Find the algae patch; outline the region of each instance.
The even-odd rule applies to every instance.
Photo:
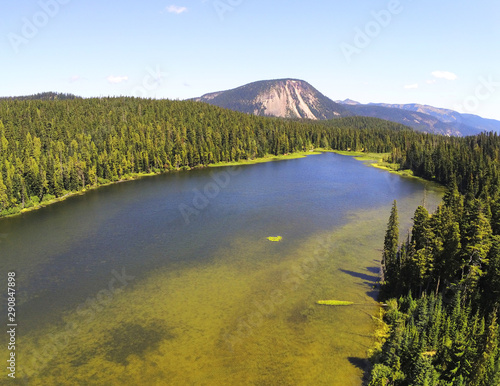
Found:
[[[329,300],[320,300],[315,303],[319,305],[340,306],[345,306],[352,305],[355,303],[353,302],[347,301]]]

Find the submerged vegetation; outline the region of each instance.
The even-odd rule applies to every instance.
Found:
[[[350,212],[349,222],[339,226],[332,225],[305,236],[308,224],[298,223],[299,230],[283,245],[273,248],[261,235],[261,228],[242,225],[237,234],[224,235],[216,250],[209,252],[214,258],[200,260],[195,264],[184,259],[177,264],[153,270],[114,295],[112,301],[99,298],[82,310],[75,305],[64,313],[64,325],[49,323],[43,328],[24,332],[19,343],[25,351],[23,366],[40,361],[46,364],[36,375],[21,379],[30,385],[83,384],[115,385],[165,384],[165,373],[169,384],[272,385],[352,385],[360,384],[363,374],[362,369],[351,362],[351,358],[365,358],[367,349],[372,343],[373,324],[369,315],[377,312],[377,304],[366,291],[362,267],[373,265],[378,256],[376,241],[382,238],[387,204],[380,207]],[[335,307],[315,305],[317,299],[353,300],[362,306]],[[414,206],[421,200],[422,192],[417,188],[411,196],[401,198],[401,205]],[[147,264],[148,252],[138,251],[140,264]],[[69,343],[58,350],[51,351],[54,341]],[[428,201],[434,203],[439,200],[440,194],[429,193]],[[192,247],[195,254],[205,244],[198,240]],[[25,307],[26,317],[32,319],[37,314]],[[318,250],[315,260],[318,264],[311,265],[311,254]],[[168,256],[170,252],[160,247],[160,256]],[[126,269],[127,274],[138,276],[139,272]],[[67,341],[68,331],[64,326],[74,326]],[[281,227],[277,219],[270,229]],[[410,214],[401,212],[400,217],[409,218]]]

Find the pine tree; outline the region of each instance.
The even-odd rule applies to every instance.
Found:
[[[433,256],[432,245],[431,243],[435,238],[431,228],[429,213],[423,206],[419,206],[416,210],[414,215],[411,242],[411,249],[409,261],[410,266],[409,269],[412,274],[412,278],[411,283],[409,283],[412,290],[419,286],[420,294],[426,282],[430,281],[432,270],[433,272]]]
[[[436,294],[441,290],[445,291],[447,286],[455,281],[457,273],[461,268],[460,252],[461,250],[461,241],[460,228],[450,207],[446,206],[440,205],[431,219],[432,229],[434,236],[432,240],[433,246],[432,246],[434,257],[434,266],[435,270],[434,276],[436,280]]]
[[[429,222],[429,214],[427,210],[422,206],[418,206],[415,212],[413,220],[412,235],[411,241],[415,249],[416,250],[426,248],[430,245],[431,238]]]
[[[491,235],[492,233],[490,224],[483,212],[483,207],[480,201],[476,199],[467,200],[464,209],[462,245],[462,267],[463,271],[462,276],[462,284],[466,291],[466,295],[471,296],[475,293],[479,280],[485,274],[483,269],[491,244]]]
[[[470,386],[486,386],[493,385],[493,383],[498,374],[497,373],[499,357],[499,327],[497,321],[497,313],[496,310],[491,314],[484,347],[480,355],[477,366],[477,371],[473,374]]]
[[[491,210],[492,216],[491,221],[492,233],[495,235],[500,235],[500,198],[497,198],[491,205]]]
[[[9,206],[9,202],[7,193],[7,189],[3,181],[2,174],[1,172],[0,175],[0,212],[4,209],[5,209]]]
[[[384,270],[384,279],[393,290],[398,280],[399,267],[398,254],[399,232],[399,225],[397,205],[396,199],[394,200],[387,227],[384,243],[383,258],[382,263]]]
[[[414,368],[412,370],[410,378],[411,380],[411,384],[415,386],[432,386],[436,385],[438,375],[435,370],[432,364],[431,358],[426,355],[421,354],[416,357],[414,364]]]
[[[460,218],[462,214],[463,208],[463,199],[459,192],[456,180],[455,175],[451,175],[451,180],[445,193],[443,200],[445,204],[451,211],[456,219]]]
[[[393,372],[391,368],[385,365],[381,364],[376,364],[372,370],[370,376],[370,380],[367,386],[387,386],[392,378]]]
[[[491,247],[487,256],[487,270],[486,274],[481,281],[481,284],[483,304],[486,310],[490,312],[499,306],[500,300],[500,236],[496,235],[491,238]]]

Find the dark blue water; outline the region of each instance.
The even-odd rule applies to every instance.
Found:
[[[353,158],[327,153],[300,159],[229,168],[218,168],[172,173],[104,187],[39,210],[0,221],[0,271],[4,277],[8,271],[16,271],[18,279],[18,309],[25,331],[41,327],[48,322],[55,324],[64,311],[82,303],[110,280],[111,272],[125,272],[139,280],[158,268],[169,267],[174,270],[185,265],[210,264],[215,251],[241,235],[257,240],[274,234],[298,242],[316,232],[342,225],[351,211],[382,206],[425,189],[425,184],[366,166]],[[285,248],[292,248],[297,244],[291,243]]]

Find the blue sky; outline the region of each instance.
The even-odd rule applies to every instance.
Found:
[[[232,88],[257,80],[292,77],[306,80],[333,100],[350,98],[361,102],[418,103],[453,109],[500,120],[500,4],[497,0],[461,1],[441,0],[335,1],[187,0],[158,1],[34,0],[3,0],[0,6],[0,96],[23,95],[46,91],[68,92],[83,96],[131,95],[152,98],[186,99],[209,92]]]

